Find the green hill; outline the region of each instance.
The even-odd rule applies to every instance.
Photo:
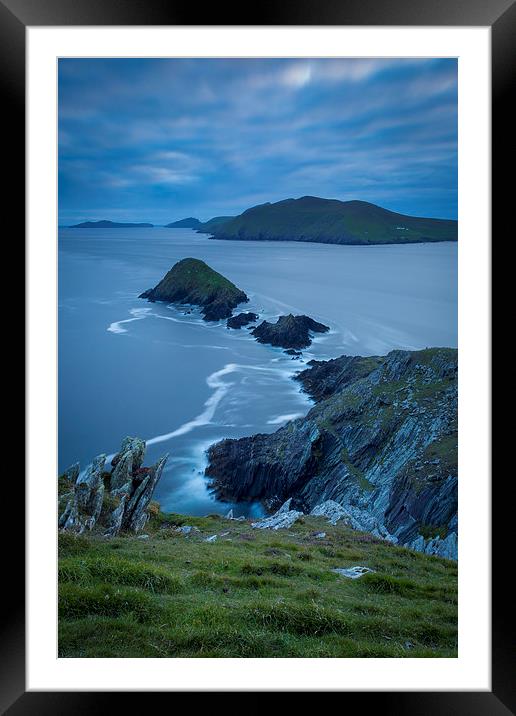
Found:
[[[457,657],[457,563],[396,546],[318,517],[305,516],[288,529],[274,531],[253,529],[248,521],[229,520],[216,515],[201,518],[159,513],[156,505],[142,535],[122,535],[109,539],[94,531],[78,536],[68,533],[59,534],[59,657]],[[375,571],[358,579],[348,579],[331,570],[356,565],[366,566]],[[180,525],[192,527],[188,534],[177,530]],[[215,541],[205,541],[216,534]]]
[[[227,223],[231,220],[235,218],[234,216],[217,216],[201,224],[197,229],[197,233],[204,233],[211,234],[215,230],[221,227]]]
[[[203,225],[197,218],[189,217],[184,219],[173,222],[166,225],[165,224],[165,228],[186,228],[197,229]]]
[[[364,201],[343,201],[306,196],[298,199],[289,199],[272,204],[268,203],[248,209],[240,215],[214,229],[214,239],[238,240],[266,240],[279,241],[284,240],[342,244],[379,244],[457,241],[457,221],[440,219],[412,217],[396,213]]]
[[[191,258],[185,258],[175,264],[155,287],[144,292],[139,297],[154,301],[196,305],[201,306],[205,321],[213,321],[227,318],[232,315],[232,310],[239,304],[249,300],[245,293],[236,287],[233,283],[199,259]]]

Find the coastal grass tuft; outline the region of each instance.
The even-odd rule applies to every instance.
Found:
[[[229,521],[218,515],[201,518],[155,512],[145,529],[148,539],[127,535],[109,539],[93,532],[79,537],[63,533],[59,535],[59,656],[64,657],[233,657],[256,658],[287,657],[457,657],[457,566],[454,562],[400,548],[343,526],[332,526],[322,518],[308,516],[288,530],[253,530],[248,521]],[[335,568],[363,565],[376,571],[352,581],[331,571]],[[186,535],[175,531],[180,523],[198,528]],[[323,543],[313,535],[318,531],[327,532]],[[206,537],[217,534],[217,541],[207,544]]]

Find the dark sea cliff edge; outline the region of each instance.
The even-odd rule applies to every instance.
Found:
[[[296,376],[317,404],[307,416],[290,422],[273,434],[261,434],[237,440],[225,440],[209,447],[206,474],[211,480],[211,486],[219,498],[234,500],[260,500],[273,510],[290,496],[294,507],[308,513],[329,500],[342,507],[349,525],[427,553],[457,558],[457,349],[433,348],[415,352],[396,350],[383,357],[343,357],[330,361],[312,362],[311,367]]]

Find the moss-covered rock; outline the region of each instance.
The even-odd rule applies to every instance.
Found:
[[[139,298],[145,298],[151,301],[160,301],[172,303],[189,304],[200,306],[205,320],[214,321],[230,317],[234,308],[238,305],[249,300],[245,293],[239,289],[229,280],[214,270],[201,260],[193,258],[187,258],[177,262],[157,285],[141,294]]]

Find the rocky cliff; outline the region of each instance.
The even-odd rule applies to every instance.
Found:
[[[233,283],[200,260],[192,258],[186,258],[175,264],[155,287],[144,292],[139,297],[154,301],[162,301],[170,303],[191,304],[200,306],[205,320],[214,321],[230,317],[234,308],[239,304],[249,300],[245,293],[236,287]]]
[[[316,403],[306,417],[292,421],[273,434],[261,434],[237,440],[225,440],[212,446],[208,451],[209,463],[206,472],[218,497],[229,500],[260,500],[272,509],[291,496],[293,508],[306,512],[326,510],[335,504],[344,510],[341,516],[354,528],[365,530],[396,543],[434,554],[457,558],[457,353],[456,349],[434,348],[413,352],[396,350],[383,357],[344,357],[326,362],[312,362],[309,368],[296,376]]]

